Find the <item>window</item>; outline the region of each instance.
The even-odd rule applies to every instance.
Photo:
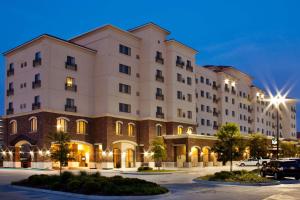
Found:
[[[235,111],[232,111],[232,117],[235,117]]]
[[[204,83],[204,77],[201,76],[200,78],[200,82],[203,83]]]
[[[178,82],[182,82],[182,75],[178,73],[177,74],[177,80]]]
[[[77,120],[76,123],[76,133],[79,134],[86,134],[87,132],[87,122],[84,120]]]
[[[128,47],[124,45],[120,44],[119,47],[119,51],[121,54],[125,54],[126,55],[131,56],[131,48]]]
[[[35,55],[35,60],[40,60],[41,58],[41,52],[36,52]]]
[[[228,109],[225,109],[225,114],[228,115]]]
[[[177,99],[183,99],[183,96],[181,91],[177,91]]]
[[[36,117],[32,117],[28,120],[30,121],[30,131],[32,132],[36,132],[37,130],[37,118]]]
[[[131,94],[131,86],[125,84],[119,83],[119,92],[129,94]]]
[[[162,109],[162,107],[158,106],[157,105],[156,113],[159,114],[163,114]]]
[[[201,125],[203,125],[204,127],[205,123],[205,119],[201,119]]]
[[[235,102],[235,99],[232,99],[232,103],[234,106]]]
[[[117,121],[115,125],[116,131],[116,135],[122,135],[122,128],[123,122],[119,121]]]
[[[15,120],[13,120],[10,122],[11,126],[11,134],[16,134],[17,132],[17,121]]]
[[[201,105],[201,111],[204,111],[205,107],[204,105]]]
[[[36,104],[40,103],[40,96],[35,96],[34,99],[34,104]]]
[[[200,92],[201,97],[204,97],[204,91],[202,89]]]
[[[69,107],[74,107],[75,106],[75,102],[74,99],[68,98],[66,100],[66,106]]]
[[[36,73],[34,79],[35,81],[36,82],[40,81],[40,74],[38,73],[37,75]]]
[[[177,133],[178,135],[182,135],[183,133],[183,128],[180,124],[177,128]]]
[[[187,132],[187,134],[192,134],[193,132],[193,128],[192,127],[188,127]]]
[[[187,114],[188,114],[188,118],[191,119],[192,119],[192,111],[188,111]]]
[[[187,94],[188,100],[190,102],[192,102],[192,95],[191,94]]]
[[[123,64],[119,64],[119,72],[122,73],[130,75],[131,73],[131,67]]]
[[[206,85],[210,85],[210,80],[208,79],[206,79]]]
[[[57,126],[56,124],[57,128],[57,132],[67,132],[68,128],[67,130],[68,126],[68,122],[69,120],[65,118],[58,118],[57,121]]]
[[[225,102],[228,102],[228,98],[229,97],[225,96]]]
[[[119,112],[121,112],[130,113],[131,111],[131,105],[123,103],[119,103]]]
[[[67,64],[70,65],[76,65],[75,61],[75,57],[69,56],[67,56]]]
[[[134,124],[133,123],[129,123],[128,126],[128,136],[134,136]]]
[[[67,77],[66,80],[66,86],[68,87],[72,87],[75,83],[75,79],[71,77]]]
[[[192,85],[192,78],[191,77],[187,77],[187,83],[188,85]]]
[[[158,136],[162,136],[162,125],[158,124],[156,126],[156,135]]]

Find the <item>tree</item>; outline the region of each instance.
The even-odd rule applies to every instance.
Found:
[[[151,151],[154,153],[153,156],[152,156],[159,171],[161,164],[161,162],[166,159],[167,154],[166,151],[166,146],[164,142],[163,138],[159,137],[152,141],[151,146],[152,146]]]
[[[295,157],[297,153],[298,149],[295,144],[294,142],[282,141],[280,144],[280,145],[282,152],[283,156],[286,157]]]
[[[243,143],[242,137],[239,131],[239,129],[237,125],[233,123],[229,123],[227,124],[222,126],[217,133],[216,136],[219,140],[217,141],[212,149],[214,152],[218,153],[218,160],[222,160],[223,164],[227,162],[228,161],[230,161],[230,171],[232,171],[232,163],[233,159],[240,157],[243,153],[245,147]]]
[[[62,167],[63,163],[66,163],[70,159],[68,155],[69,155],[70,151],[69,145],[70,139],[70,135],[64,132],[55,132],[51,134],[50,133],[49,138],[54,145],[51,148],[51,157],[55,162],[59,162],[60,166],[60,174],[61,176]]]
[[[258,133],[256,133],[251,135],[247,143],[247,147],[248,145],[250,149],[250,156],[254,158],[258,158],[262,157],[263,158],[267,156],[268,148],[267,141],[267,137],[262,134]]]

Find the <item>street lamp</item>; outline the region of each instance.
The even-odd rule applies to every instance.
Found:
[[[275,107],[276,111],[276,136],[277,141],[276,146],[277,152],[276,156],[277,154],[277,159],[279,159],[279,112],[281,103],[283,105],[284,105],[286,101],[286,97],[281,95],[278,91],[277,95],[273,96],[274,95],[270,95],[270,100],[269,98],[270,105],[273,105]]]

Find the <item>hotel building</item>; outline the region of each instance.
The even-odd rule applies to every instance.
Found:
[[[218,66],[196,66],[195,61],[196,50],[173,39],[168,39],[169,31],[153,23],[149,23],[126,31],[111,25],[106,25],[68,40],[45,34],[4,53],[6,70],[6,89],[4,125],[4,142],[6,146],[3,153],[5,158],[4,167],[21,167],[25,164],[35,168],[50,168],[54,165],[48,156],[51,143],[48,138],[51,132],[62,131],[70,134],[73,161],[68,163],[68,167],[123,168],[137,167],[143,164],[154,165],[151,150],[151,141],[157,137],[163,137],[167,147],[167,160],[163,163],[168,167],[192,167],[206,165],[217,165],[216,156],[210,150],[216,140],[214,135],[220,125],[229,122],[236,122],[245,136],[254,132],[261,132],[271,138],[275,133],[274,108],[267,105],[263,99],[267,96],[263,91],[252,85],[252,77],[232,67]],[[296,138],[295,121],[295,102],[291,100],[289,105],[280,112],[280,130],[282,138]]]

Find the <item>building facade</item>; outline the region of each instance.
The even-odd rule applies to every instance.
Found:
[[[157,137],[163,137],[167,147],[168,156],[164,166],[177,167],[194,167],[204,165],[217,165],[216,155],[210,150],[216,139],[214,135],[219,127],[227,122],[236,122],[244,135],[259,131],[271,137],[274,133],[273,111],[265,113],[264,105],[260,105],[260,90],[252,84],[251,77],[231,67],[211,66],[200,67],[195,64],[196,50],[168,37],[170,32],[156,24],[150,23],[126,31],[110,25],[104,26],[80,35],[69,40],[65,40],[49,35],[42,35],[11,50],[4,53],[6,65],[6,89],[4,125],[4,142],[6,146],[3,153],[6,161],[4,165],[8,167],[17,167],[28,166],[36,168],[49,168],[55,164],[49,158],[51,143],[48,138],[50,133],[58,131],[68,132],[71,136],[70,145],[74,160],[68,163],[68,167],[123,168],[137,167],[143,164],[154,165],[150,149],[152,140]],[[287,111],[281,114],[281,137],[295,138],[295,102],[291,101]]]

